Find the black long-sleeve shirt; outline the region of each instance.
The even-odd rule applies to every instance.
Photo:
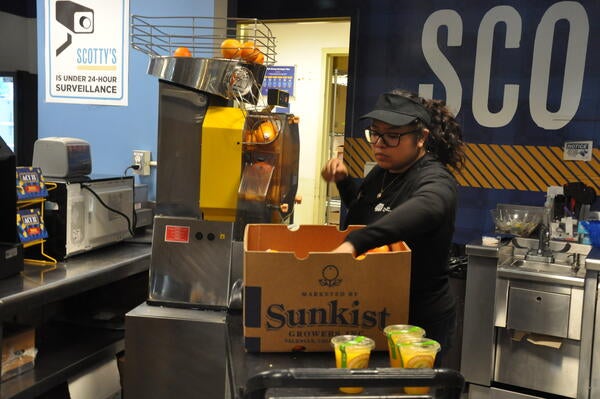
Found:
[[[341,227],[345,229],[349,225],[366,225],[366,227],[349,233],[346,240],[353,244],[358,255],[371,248],[402,240],[406,242],[412,252],[411,282],[409,322],[414,323],[432,321],[442,317],[454,307],[453,297],[449,294],[448,273],[448,259],[454,228],[456,209],[456,182],[450,172],[432,155],[426,154],[405,172],[399,175],[389,173],[376,165],[360,184],[349,178],[338,182],[337,186],[342,200],[348,208],[348,212]],[[377,198],[382,189],[381,197]]]

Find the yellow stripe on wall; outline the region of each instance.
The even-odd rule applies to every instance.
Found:
[[[366,162],[375,160],[374,159],[371,152],[370,146],[365,139],[347,138],[346,137],[344,145],[344,160],[349,170],[350,176],[355,177],[363,177],[364,166]]]
[[[506,189],[524,191],[540,191],[545,192],[548,186],[561,186],[569,182],[581,182],[591,187],[600,195],[600,149],[593,148],[592,161],[563,161],[563,151],[562,147],[482,144],[466,143],[465,152],[467,157],[463,169],[459,171],[451,169],[460,186],[503,190]],[[344,159],[352,177],[362,178],[365,163],[374,160],[368,143],[362,138],[345,138]]]

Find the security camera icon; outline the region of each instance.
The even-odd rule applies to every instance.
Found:
[[[56,20],[73,33],[78,34],[89,34],[94,32],[94,11],[89,8],[71,1],[66,1],[60,0],[56,2]],[[67,40],[56,50],[56,56],[63,52],[72,42],[72,38],[71,33],[67,33]]]

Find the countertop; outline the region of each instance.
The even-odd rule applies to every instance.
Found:
[[[600,248],[596,247],[592,247],[592,248],[588,255],[586,259],[586,263],[585,264],[586,270],[596,271],[600,271]]]
[[[24,270],[20,274],[0,280],[0,317],[16,311],[18,307],[38,305],[70,296],[113,282],[149,269],[149,263],[151,248],[147,243],[127,242],[122,242],[117,244],[101,248],[69,258],[52,266],[41,266],[26,264]]]

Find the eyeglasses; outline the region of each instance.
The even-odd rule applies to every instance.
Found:
[[[400,142],[402,137],[409,134],[419,132],[421,129],[415,129],[410,131],[399,133],[380,133],[369,128],[364,131],[366,139],[369,143],[374,145],[378,143],[379,139],[381,139],[384,145],[388,147],[394,147],[398,146]]]

